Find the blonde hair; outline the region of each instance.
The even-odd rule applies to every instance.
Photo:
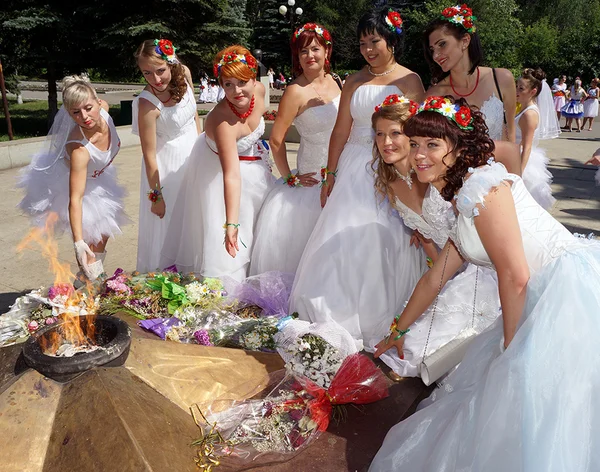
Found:
[[[185,76],[185,70],[183,65],[179,62],[175,64],[167,63],[156,51],[156,46],[153,40],[145,40],[137,49],[134,54],[137,63],[141,57],[154,60],[158,62],[164,63],[171,69],[171,79],[167,88],[173,100],[178,104],[183,98],[187,91],[187,82]]]
[[[98,98],[96,92],[89,82],[89,81],[78,75],[71,75],[63,78],[62,83],[63,84],[62,91],[62,99],[64,107],[68,110],[84,103],[90,96],[97,100]]]
[[[393,165],[385,162],[378,149],[376,141],[373,146],[373,158],[371,163],[371,167],[375,174],[375,189],[382,201],[387,197],[393,207],[395,200],[395,195],[390,185],[399,178],[395,173]],[[402,126],[411,116],[409,104],[399,104],[383,106],[372,115],[372,127],[375,131],[378,119],[385,119],[396,122]]]

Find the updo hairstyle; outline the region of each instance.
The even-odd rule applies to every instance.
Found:
[[[386,5],[385,7],[375,9],[366,13],[359,19],[357,30],[357,36],[358,40],[367,35],[376,34],[382,37],[386,42],[388,48],[394,51],[394,59],[399,63],[403,53],[404,43],[404,28],[401,34],[391,30],[386,22],[386,18],[390,10],[399,14],[399,11]]]
[[[522,71],[521,78],[527,81],[529,85],[530,89],[536,88],[537,90],[535,97],[539,96],[542,89],[542,81],[546,78],[546,74],[542,70],[541,68],[534,69],[532,68],[527,68]]]
[[[66,110],[76,108],[84,103],[89,97],[98,100],[96,92],[89,82],[89,81],[78,75],[71,75],[63,78],[62,83],[62,98],[63,104]]]

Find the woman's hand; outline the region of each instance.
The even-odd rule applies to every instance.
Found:
[[[385,338],[376,345],[376,350],[373,357],[378,358],[384,353],[390,349],[395,347],[397,349],[398,355],[400,359],[404,359],[403,350],[403,346],[405,337],[403,336],[396,340],[394,339],[398,333],[399,332],[395,331],[391,335]]]
[[[95,255],[87,244],[83,240],[79,240],[74,243],[74,248],[77,261],[82,270],[86,276],[86,277],[90,278],[90,274],[89,267],[95,260]]]
[[[599,147],[594,153],[591,159],[589,159],[586,163],[586,165],[593,165],[600,166],[600,148]]]
[[[315,178],[316,172],[312,172],[312,173],[301,174],[297,174],[297,177],[301,186],[304,187],[311,187],[316,185],[320,183],[320,181]]]
[[[321,194],[320,198],[321,202],[321,207],[324,207],[331,192],[335,183],[335,176],[331,173],[329,173],[326,178],[325,182],[321,188]]]
[[[151,208],[151,212],[157,216],[161,219],[165,216],[166,210],[166,206],[164,201],[164,197],[159,200],[159,201],[152,203]]]
[[[231,257],[235,258],[236,254],[239,250],[238,241],[238,227],[231,225],[227,225],[225,233],[225,248]]]

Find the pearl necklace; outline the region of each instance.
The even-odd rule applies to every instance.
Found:
[[[405,182],[410,190],[412,190],[412,186],[413,182],[411,176],[415,171],[411,168],[406,176],[404,176],[394,165],[393,167],[394,171],[397,177],[401,180]]]
[[[229,106],[233,113],[239,118],[243,120],[250,116],[254,108],[255,102],[255,98],[253,94],[250,104],[249,109],[244,113],[239,113],[233,104],[227,99],[226,99]]]
[[[377,77],[381,77],[389,74],[394,71],[397,65],[398,64],[394,64],[391,68],[381,73],[374,73],[372,70],[370,65],[367,66],[367,69],[369,73],[373,76]]]

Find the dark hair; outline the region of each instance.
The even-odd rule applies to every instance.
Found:
[[[422,38],[422,42],[425,59],[429,65],[432,76],[432,81],[435,85],[448,76],[450,72],[444,72],[440,66],[433,60],[433,56],[430,49],[429,40],[430,35],[435,31],[443,28],[445,32],[460,40],[466,35],[470,35],[471,39],[468,49],[469,58],[471,65],[469,75],[474,73],[477,68],[483,61],[484,55],[480,39],[478,33],[470,33],[462,26],[439,18],[430,22],[426,28]]]
[[[363,36],[369,35],[375,33],[384,38],[389,49],[393,48],[395,61],[399,62],[403,52],[404,44],[404,28],[401,34],[391,30],[385,20],[390,10],[399,13],[397,9],[390,8],[388,5],[384,7],[372,10],[364,14],[359,20],[357,30],[357,36],[359,40]]]
[[[325,38],[313,31],[306,30],[299,34],[297,38],[292,37],[291,44],[293,75],[296,77],[300,76],[303,72],[299,59],[300,51],[304,48],[311,44],[314,39],[325,49],[325,65],[324,69],[326,74],[330,72],[330,62],[332,51],[332,40],[330,40],[330,44],[327,44]],[[316,25],[321,27],[325,32],[326,29],[320,25]]]
[[[453,121],[436,111],[423,111],[410,118],[404,125],[403,131],[410,138],[418,136],[448,140],[453,146],[452,152],[457,152],[455,164],[448,168],[443,178],[447,185],[442,189],[441,194],[445,200],[451,201],[463,184],[463,179],[469,168],[476,168],[486,163],[493,155],[495,148],[494,141],[488,136],[488,129],[483,116],[476,108],[471,106],[462,98],[455,100],[451,95],[444,97],[461,106],[466,106],[470,108],[473,119],[473,130],[463,130]]]
[[[522,71],[521,78],[528,81],[531,89],[535,88],[537,89],[536,98],[540,94],[542,87],[542,81],[546,78],[546,74],[542,70],[541,68],[534,69],[530,68],[527,68]]]

